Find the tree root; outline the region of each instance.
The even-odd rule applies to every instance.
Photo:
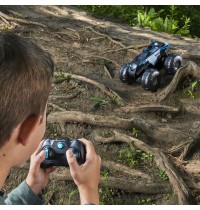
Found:
[[[180,105],[182,109],[182,110],[195,115],[200,115],[200,99],[188,100],[190,99],[184,99],[180,100],[181,105],[180,103]]]
[[[114,110],[114,111],[119,112],[133,113],[138,112],[167,112],[177,114],[181,112],[185,112],[196,115],[200,115],[200,99],[189,100],[187,99],[183,99],[179,101],[181,102],[180,103],[179,107],[174,107],[158,104],[154,104],[144,105],[136,107],[132,105],[129,104],[129,105]]]
[[[150,176],[147,174],[141,171],[135,169],[131,169],[131,168],[126,166],[122,164],[111,161],[102,161],[102,166],[109,169],[113,169],[129,175],[140,177],[142,177],[144,179],[151,180],[151,176]]]
[[[60,111],[64,111],[66,110],[57,105],[52,103],[48,102],[48,106],[50,106]]]
[[[133,52],[137,54],[139,52],[136,50],[143,48],[143,47],[147,47],[149,45],[147,44],[141,44],[139,45],[133,46],[133,45],[121,48],[117,49],[104,51],[100,52],[100,54],[105,54],[110,53],[117,52],[125,50],[134,49],[135,51]]]
[[[115,109],[115,111],[129,112],[129,113],[136,112],[161,112],[178,113],[180,111],[179,108],[157,104],[151,104],[147,105],[144,105],[137,107],[129,105],[122,107],[118,109]]]
[[[155,183],[142,181],[134,180],[125,180],[121,178],[108,177],[105,181],[105,179],[106,178],[102,177],[100,179],[100,186],[106,187],[110,187],[127,191],[127,192],[131,192],[149,194],[163,194],[171,192],[170,186],[164,183]],[[57,170],[50,174],[50,179],[54,179],[63,180],[73,181],[69,169],[62,170],[56,169]]]
[[[192,54],[190,54],[186,53],[188,54],[183,54],[181,55],[183,59],[187,59],[200,60],[200,55]]]
[[[123,103],[123,99],[115,92],[105,85],[102,84],[96,81],[83,76],[72,74],[66,73],[64,73],[61,75],[65,77],[63,78],[69,79],[73,79],[83,81],[93,85],[99,88],[100,89],[110,97],[111,99],[116,98],[116,99],[121,101],[122,105]],[[53,74],[58,77],[59,77],[59,74],[56,72]]]
[[[174,167],[169,161],[164,153],[160,150],[149,146],[143,142],[135,138],[133,138],[125,134],[122,134],[116,131],[114,131],[114,135],[112,139],[109,139],[111,143],[112,142],[119,141],[123,142],[130,143],[132,142],[135,146],[143,151],[150,153],[154,156],[154,160],[158,167],[160,169],[164,171],[165,171],[168,176],[169,180],[171,184],[175,189],[178,196],[178,203],[181,204],[190,204],[190,200],[191,196],[188,188]],[[102,137],[102,141],[107,143],[109,143],[106,139],[106,142]]]
[[[81,92],[81,91],[78,92],[74,94],[64,95],[50,95],[49,97],[50,101],[52,99],[73,99],[82,93]]]
[[[188,134],[184,132],[174,129],[162,124],[163,123],[158,123],[154,121],[146,120],[141,119],[140,117],[136,117],[129,119],[125,119],[117,117],[111,116],[103,116],[88,114],[82,113],[84,112],[74,111],[66,111],[62,112],[58,112],[50,113],[48,116],[47,121],[50,123],[54,123],[65,124],[65,122],[76,122],[99,126],[102,127],[116,128],[121,129],[131,130],[135,128],[144,132],[147,136],[155,141],[160,142],[168,143],[173,142],[185,142],[192,137]]]
[[[95,33],[95,34],[100,35],[106,38],[107,38],[114,43],[118,45],[119,45],[124,48],[126,46],[120,42],[117,41],[113,39],[109,36],[105,34],[103,34],[94,30],[92,27],[86,27],[86,29],[88,29]]]
[[[160,91],[157,95],[158,101],[160,102],[167,98],[170,94],[174,92],[177,88],[182,79],[188,75],[191,75],[197,78],[198,79],[200,79],[200,69],[194,62],[190,61],[186,64],[186,65],[179,69],[173,78],[171,82],[164,90]]]
[[[36,22],[31,21],[27,21],[23,19],[15,18],[9,16],[1,12],[0,11],[0,16],[9,21],[17,22],[23,24],[35,25],[37,26],[44,27],[48,27],[46,25]]]
[[[96,59],[105,60],[112,63],[118,68],[122,65],[119,64],[115,61],[107,57],[95,55],[90,55],[84,58],[89,59]]]

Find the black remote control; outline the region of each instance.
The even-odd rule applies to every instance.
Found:
[[[44,150],[46,154],[45,160],[41,163],[41,168],[47,168],[53,166],[69,166],[67,160],[66,155],[66,151],[70,149],[73,153],[79,165],[83,164],[85,162],[86,156],[86,151],[85,146],[82,142],[78,140],[74,140],[67,138],[61,138],[59,139],[45,139],[42,145],[42,150]]]

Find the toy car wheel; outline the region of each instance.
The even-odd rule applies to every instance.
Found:
[[[164,65],[165,72],[168,74],[175,74],[180,67],[181,67],[182,63],[182,57],[180,55],[173,53],[174,54],[170,54],[165,60]]]
[[[119,77],[122,82],[128,84],[133,84],[135,80],[134,79],[134,78],[130,76],[128,72],[128,67],[130,67],[126,64],[122,65],[122,66],[119,72]]]
[[[159,86],[161,81],[161,77],[159,71],[155,69],[151,68],[152,69],[149,69],[143,73],[142,77],[141,82],[142,87],[146,90],[148,90],[152,92],[156,92]]]

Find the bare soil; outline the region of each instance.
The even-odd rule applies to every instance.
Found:
[[[163,100],[159,102],[159,94],[169,86],[173,78],[166,75],[162,70],[162,82],[160,88],[155,94],[144,90],[139,83],[131,85],[125,85],[120,82],[118,74],[120,66],[124,63],[129,62],[153,39],[173,44],[172,52],[180,53],[184,59],[184,66],[189,61],[196,63],[198,68],[200,64],[200,42],[196,40],[152,31],[148,29],[134,28],[114,20],[100,19],[70,6],[5,6],[0,8],[0,30],[11,30],[30,39],[52,54],[56,65],[56,74],[49,99],[46,137],[55,137],[67,136],[75,139],[83,137],[92,141],[97,152],[101,157],[103,162],[101,172],[102,177],[99,190],[101,204],[187,204],[200,204],[200,172],[198,165],[200,161],[199,141],[200,135],[199,107],[200,87],[199,82],[193,93],[195,100],[190,96],[188,90],[191,90],[192,82],[199,80],[199,76],[188,75],[183,78],[177,88]],[[61,167],[52,175],[48,185],[44,192],[46,204],[80,204],[79,197],[75,184],[68,176],[64,176],[67,169]],[[133,108],[155,105],[167,106],[178,108],[184,98],[197,104],[194,112],[183,111],[176,112],[153,110],[135,112],[129,111]],[[158,151],[162,151],[178,176],[175,180],[181,182],[189,192],[183,200],[188,202],[182,202],[176,184],[170,176],[169,167],[162,166],[161,159],[155,160]],[[28,167],[12,169],[4,187],[8,192],[18,185],[27,175]],[[104,140],[114,136],[114,131],[135,138],[145,143],[144,151],[133,143],[116,142],[116,136],[109,144],[99,140],[99,136]],[[122,98],[112,97],[106,92],[91,83],[78,79],[73,79],[64,75],[66,73],[76,75],[80,75],[104,85]],[[107,116],[123,119],[135,119],[132,127],[114,126],[106,126]],[[182,158],[184,147],[180,151],[176,148],[185,143],[188,145],[188,139],[195,137],[195,146]],[[85,119],[82,114],[88,114],[104,117],[106,123],[101,123],[98,119],[89,123]],[[138,176],[136,172],[130,174],[115,168],[116,164],[122,164],[130,169],[137,170],[142,173]],[[83,119],[79,122],[75,116],[71,121],[67,118],[67,111],[77,111]],[[141,121],[150,122],[151,126],[148,131],[144,125],[140,127]],[[112,168],[106,165],[108,161],[113,161]],[[173,130],[181,138],[169,134]],[[153,155],[147,152],[147,147],[153,150]],[[61,120],[59,113],[66,117],[65,121]],[[53,114],[57,113],[57,119],[53,118]],[[167,133],[156,133],[163,130]],[[145,179],[141,174],[150,177]]]

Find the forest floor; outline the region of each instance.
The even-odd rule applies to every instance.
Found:
[[[148,29],[133,28],[123,23],[96,17],[72,7],[60,6],[1,6],[0,11],[0,30],[11,30],[32,40],[52,55],[56,65],[56,71],[48,103],[47,130],[45,136],[54,138],[65,136],[76,139],[83,137],[92,141],[97,152],[102,157],[101,179],[99,189],[101,204],[200,204],[200,119],[200,41],[193,39],[152,31]],[[147,46],[150,40],[156,40],[173,44],[171,51],[182,55],[184,61],[183,66],[174,78],[161,71],[162,77],[161,87],[155,93],[144,90],[139,83],[127,86],[119,81],[119,69],[122,64],[129,62]],[[80,204],[78,191],[69,174],[69,169],[59,167],[51,176],[50,182],[43,192],[47,204]],[[27,175],[29,162],[22,168],[16,168],[12,169],[6,181],[5,188],[8,192],[19,184]],[[195,81],[199,81],[192,92],[192,85]],[[187,72],[182,75],[180,71]]]

